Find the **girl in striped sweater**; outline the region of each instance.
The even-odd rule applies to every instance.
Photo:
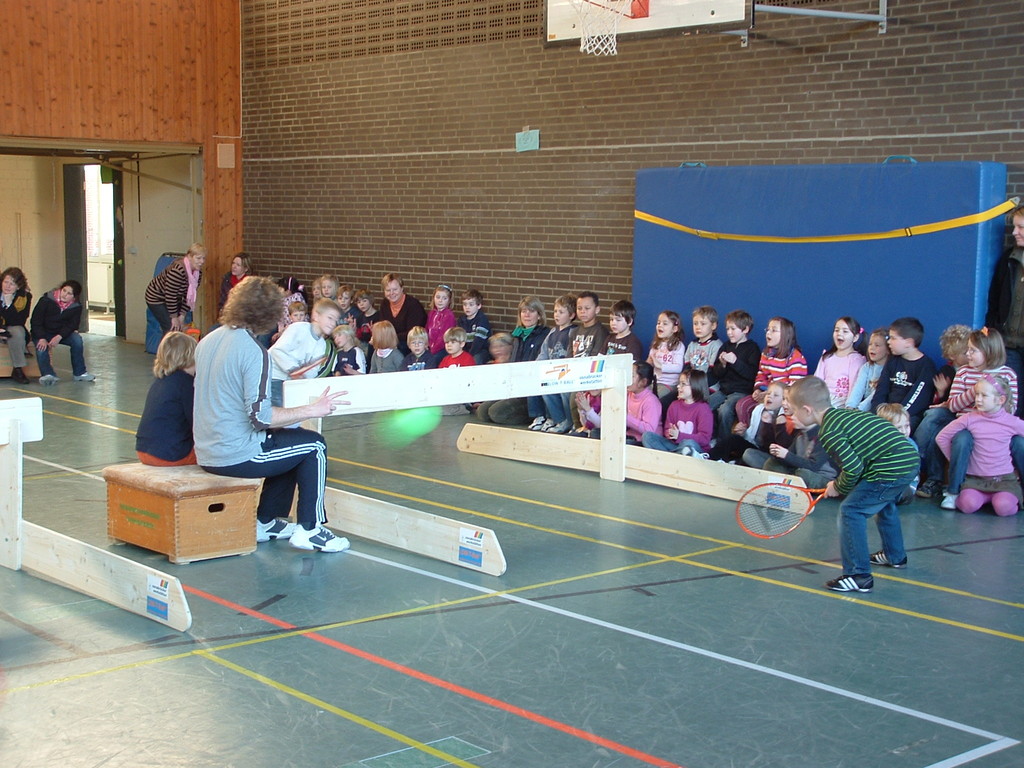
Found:
[[[775,382],[787,385],[808,375],[807,362],[799,346],[795,326],[789,319],[777,316],[770,319],[765,332],[766,344],[761,356],[753,394],[740,400],[736,405],[737,423],[742,425],[741,431],[746,429],[750,422],[751,413],[757,404],[763,402],[768,385]]]

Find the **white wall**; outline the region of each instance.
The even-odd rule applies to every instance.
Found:
[[[152,179],[124,173],[125,259],[127,341],[145,342],[145,289],[152,277],[157,258],[164,252],[185,252],[193,242],[201,241],[201,234],[193,224],[193,204],[191,191]],[[188,185],[190,158],[185,155],[144,161],[141,166],[141,173],[182,184]],[[201,197],[196,202],[201,209]],[[141,206],[138,200],[141,189]]]
[[[59,284],[65,278],[62,161],[44,157],[0,156],[0,266],[0,270],[10,266],[19,266],[25,273],[33,295],[38,296]]]
[[[23,268],[35,297],[56,286],[65,278],[63,184],[62,160],[42,157],[0,155],[0,270],[12,265]],[[196,217],[189,190],[126,173],[124,177],[124,198],[126,306],[126,337],[129,342],[143,343],[145,339],[145,289],[152,276],[156,260],[163,252],[184,252],[192,242],[201,241],[200,223]],[[178,156],[143,161],[141,173],[189,185],[191,157]],[[201,211],[201,196],[196,209]]]

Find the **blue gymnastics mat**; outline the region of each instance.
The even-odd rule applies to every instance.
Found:
[[[991,162],[896,162],[873,165],[829,165],[716,167],[692,166],[642,170],[637,173],[634,239],[633,295],[638,311],[636,330],[645,341],[650,340],[659,311],[671,308],[681,313],[689,341],[691,312],[696,305],[713,305],[720,314],[719,334],[724,340],[724,315],[741,307],[755,316],[752,337],[763,347],[766,321],[777,314],[795,321],[799,339],[812,371],[822,350],[830,345],[835,318],[852,314],[867,331],[905,315],[917,316],[925,326],[924,352],[939,361],[939,333],[953,322],[979,327],[984,319],[989,281],[1005,240],[1005,216],[994,211],[986,221],[911,236],[844,242],[747,242],[696,235],[673,228],[673,224],[711,233],[787,238],[850,235],[904,230],[990,211],[1006,201],[1006,166]],[[644,214],[663,221],[644,220]]]

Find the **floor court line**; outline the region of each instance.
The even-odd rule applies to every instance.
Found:
[[[242,666],[221,658],[212,652],[202,651],[196,655],[212,661],[260,683],[299,700],[330,712],[335,715],[427,754],[462,768],[480,768],[476,764],[470,763],[392,729],[320,699]]]
[[[480,594],[480,598],[496,598],[515,602],[671,647],[780,678],[899,713],[988,739],[990,743],[949,758],[925,768],[954,768],[979,758],[1017,745],[1017,740],[950,720],[791,674],[774,670],[757,664],[678,642],[509,594],[491,590],[417,568],[370,555],[351,551],[350,556],[358,557],[457,586]],[[120,671],[249,644],[299,635],[310,635],[310,630],[299,630],[213,649],[196,650],[118,666],[113,668],[59,678],[50,681],[9,689],[8,693]],[[251,615],[255,613],[241,606],[211,596],[215,602]],[[261,619],[281,628],[290,626],[285,622],[260,614]],[[394,615],[437,608],[420,606],[407,612],[396,612]],[[326,626],[322,629],[355,622],[346,622]],[[532,585],[521,590],[533,589],[543,585]],[[185,587],[188,592],[197,592],[193,588]],[[639,567],[635,565],[613,571]],[[370,620],[363,618],[358,623]],[[449,605],[462,600],[441,605]]]
[[[363,468],[370,469],[431,483],[486,495],[490,495],[537,506],[541,506],[631,526],[645,528],[720,544],[743,548],[747,550],[795,560],[792,555],[757,546],[695,534],[677,529],[627,519],[510,495],[386,468],[376,467],[358,462],[328,456],[328,460]],[[954,595],[1024,609],[1023,604],[878,572],[875,577]],[[390,492],[348,481],[329,478],[331,482],[359,489],[440,506],[453,510],[521,526],[529,526],[525,523],[462,508],[448,506],[420,498]],[[131,434],[133,431],[47,411],[53,415],[87,423]],[[804,561],[824,567],[838,569],[838,564],[829,561],[799,558]],[[27,456],[37,462],[79,474],[89,474],[73,469]],[[578,536],[584,540],[625,549],[630,548],[608,542]],[[560,535],[570,535],[555,529],[533,526],[539,530]],[[649,557],[659,557],[661,554],[640,550],[632,550]],[[67,402],[84,405],[90,404],[47,395]],[[115,412],[139,418],[136,414],[120,411]]]
[[[883,603],[876,602],[843,594],[769,578],[755,573],[725,568],[662,553],[645,550],[520,521],[449,504],[410,496],[405,494],[377,489],[349,482],[331,480],[362,490],[367,490],[405,500],[414,501],[452,511],[459,512],[551,534],[643,555],[652,558],[669,558],[690,566],[789,589],[801,591],[818,598],[838,599],[855,603],[863,607],[879,610],[995,636],[1024,643],[1023,636],[957,621],[939,616],[912,611]],[[924,583],[876,573],[876,578],[886,578],[890,580],[903,582],[916,587],[930,587]],[[836,564],[821,562],[835,569]],[[974,597],[969,593],[963,596]]]
[[[757,546],[741,541],[731,541],[689,532],[675,528],[618,517],[479,488],[391,469],[372,466],[346,459],[329,457],[329,460],[417,480],[427,483],[505,499],[607,521],[701,540],[712,543],[732,546],[753,552],[791,559],[834,569],[841,567],[835,562],[795,556],[764,547]],[[1013,602],[943,586],[920,582],[883,573],[876,573],[875,577],[909,584],[945,593],[1023,609],[1024,603]],[[387,494],[391,492],[345,480],[330,478],[331,482],[376,493]],[[494,516],[493,519],[514,524],[520,524],[516,521]],[[433,503],[425,499],[409,496],[401,496],[407,499]],[[471,514],[486,515],[468,510]]]
[[[659,768],[683,768],[677,764],[649,754],[582,729],[440,678],[322,635],[317,632],[301,632],[302,636],[364,660],[494,708],[517,716],[534,723],[599,746]],[[269,621],[276,626],[284,626],[286,622],[250,609],[208,592],[191,587],[185,587],[187,592],[225,607],[264,621]]]
[[[691,645],[655,635],[518,596],[494,592],[483,587],[368,554],[352,551],[352,555],[432,579],[456,585],[472,591],[487,593],[496,597],[638,638],[774,677],[890,711],[987,739],[992,743],[984,746],[983,755],[1018,745],[1019,741],[1009,737],[952,720],[803,677]],[[977,749],[950,758],[927,768],[949,768],[964,764],[981,756]],[[961,756],[975,754],[969,760],[957,761]]]
[[[781,587],[803,591],[814,596],[854,602],[862,606],[894,613],[917,619],[934,622],[1017,641],[1024,642],[1024,637],[936,616],[912,611],[884,604],[773,579],[755,574],[720,567],[681,558],[689,556],[675,556],[640,549],[522,522],[470,509],[387,491],[382,491],[366,486],[331,479],[337,482],[364,490],[376,491],[382,494],[472,515],[575,539],[632,552],[656,559],[671,559],[691,566]],[[103,482],[103,477],[32,457],[25,458],[53,467],[89,477]],[[913,581],[879,574],[877,578],[887,578],[914,586],[929,586]],[[837,566],[822,562],[832,568]],[[723,541],[715,543],[732,544]],[[965,593],[969,598],[974,595]]]

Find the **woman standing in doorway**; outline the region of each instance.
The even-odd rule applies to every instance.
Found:
[[[151,280],[145,292],[145,300],[149,309],[160,325],[163,334],[172,331],[184,331],[186,314],[194,308],[197,298],[202,268],[206,259],[206,249],[201,243],[193,243],[184,257],[174,261],[163,271]]]

